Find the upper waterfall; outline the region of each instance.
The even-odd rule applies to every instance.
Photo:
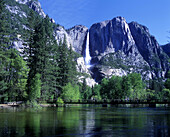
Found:
[[[91,59],[89,48],[89,31],[87,34],[86,44],[85,55],[85,65],[89,68],[90,67],[90,63]]]

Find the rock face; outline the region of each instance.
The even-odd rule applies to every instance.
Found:
[[[168,44],[167,44],[163,46],[161,46],[161,47],[166,54],[170,57],[170,43]]]
[[[143,57],[148,63],[152,70],[153,70],[157,77],[164,77],[162,71],[167,71],[169,67],[168,58],[168,56],[164,53],[162,49],[159,45],[155,38],[149,34],[149,30],[146,27],[139,24],[135,22],[131,22],[133,23],[129,23],[129,25],[131,32],[136,44],[138,49],[140,53]]]
[[[77,71],[81,73],[84,73],[90,75],[90,72],[87,68],[85,64],[84,58],[82,57],[81,57],[77,59]]]
[[[150,67],[147,61],[145,61],[143,57],[140,53],[135,42],[128,24],[127,24],[125,19],[121,17],[117,17],[112,20],[94,24],[90,29],[90,51],[92,58],[92,63],[96,64],[92,70],[92,71],[94,75],[92,76],[97,80],[95,81],[99,81],[104,77],[110,77],[113,75],[117,75],[121,76],[130,73],[134,72],[143,73],[145,74],[145,79],[147,80],[151,78],[152,78],[152,74],[150,70]],[[102,76],[97,76],[97,75],[101,75]]]
[[[45,17],[46,16],[44,12],[41,7],[41,4],[36,0],[14,0],[17,2],[21,4],[24,4],[29,6],[29,8],[33,9],[33,10],[43,17]]]
[[[69,37],[70,35],[71,42],[70,42],[75,52],[76,52],[82,55],[84,54],[83,52],[85,48],[86,40],[88,29],[87,27],[80,25],[76,26],[74,26],[74,27],[68,30],[67,30]]]
[[[117,17],[112,20],[94,24],[90,29],[90,50],[91,56],[106,55],[104,54],[110,53],[114,53],[120,50],[127,53],[131,51],[131,52],[137,52],[137,50],[135,48],[135,43],[131,34],[128,24],[127,24],[125,19],[121,17]],[[132,51],[132,47],[135,50],[133,51]]]
[[[76,68],[77,66],[77,71],[82,74],[85,74],[79,77],[79,82],[83,82],[83,79],[86,78],[86,81],[87,85],[91,87],[95,85],[96,84],[97,84],[93,78],[92,78],[90,73],[91,73],[87,68],[85,64],[84,59],[85,58],[81,57],[77,59],[77,64]]]
[[[53,31],[55,31],[55,35],[58,42],[58,44],[60,40],[64,41],[63,40],[65,36],[68,46],[68,47],[72,46],[73,50],[74,51],[82,55],[85,53],[83,53],[85,46],[86,38],[88,30],[88,28],[84,26],[80,25],[76,25],[78,26],[74,26],[73,28],[66,30],[61,26],[59,26]]]

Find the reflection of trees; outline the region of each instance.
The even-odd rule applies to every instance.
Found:
[[[116,108],[97,108],[71,107],[69,108],[44,108],[39,111],[33,111],[30,109],[26,110],[16,109],[14,108],[10,109],[6,109],[0,110],[0,136],[48,136],[63,135],[63,136],[79,134],[83,134],[86,136],[98,135],[101,136],[110,136],[114,134],[122,136],[170,136],[170,128],[168,127],[170,124],[170,115],[168,110],[164,109],[150,109],[128,108],[122,108],[124,109]]]
[[[47,136],[64,135],[76,133],[78,131],[79,123],[79,108],[66,108],[61,107],[57,108],[48,108],[47,110],[48,112],[42,114],[41,117],[41,134],[42,136],[46,135]]]
[[[10,109],[5,109],[0,112],[0,136],[24,136],[25,134],[25,123],[26,119],[23,114],[23,113],[19,111],[18,113],[18,109],[14,108],[8,108]]]

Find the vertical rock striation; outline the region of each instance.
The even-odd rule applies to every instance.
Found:
[[[140,53],[143,57],[148,63],[151,69],[155,73],[157,77],[162,78],[160,77],[164,77],[165,72],[168,70],[169,66],[168,59],[169,57],[167,56],[159,45],[154,36],[151,36],[149,32],[148,28],[139,24],[135,22],[130,22],[129,25],[131,32],[136,44],[138,49]]]

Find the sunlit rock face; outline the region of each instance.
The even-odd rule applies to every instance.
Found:
[[[82,25],[79,25],[75,26],[72,28],[68,30],[67,31],[68,34],[70,38],[70,42],[72,46],[74,51],[82,55],[84,54],[83,52],[85,48],[86,41],[88,30],[88,28]]]
[[[138,51],[134,48],[135,44],[134,40],[132,36],[128,25],[123,17],[117,17],[112,20],[106,21],[99,23],[94,24],[90,29],[90,50],[91,56],[97,56],[102,54],[104,55],[108,53],[114,53],[120,50],[124,51],[126,53],[130,52],[131,49],[131,52],[136,52]],[[132,49],[133,47],[133,51]]]
[[[29,6],[29,8],[33,9],[33,10],[43,17],[45,17],[46,16],[43,10],[42,10],[40,2],[37,1],[39,0],[14,0],[17,2],[21,4],[25,4]]]
[[[86,66],[85,62],[83,57],[81,57],[77,59],[77,71],[82,73],[86,73],[86,74],[90,75],[90,72]]]
[[[64,27],[60,26],[56,27],[54,31],[55,35],[55,37],[59,44],[60,39],[63,43],[64,37],[65,37],[68,47],[72,46],[73,50],[74,51],[82,55],[85,53],[83,52],[85,48],[86,40],[88,29],[88,28],[82,25],[78,25],[71,28],[72,29],[65,30]]]
[[[91,87],[95,85],[96,84],[97,84],[93,78],[91,76],[91,72],[87,67],[86,65],[83,57],[81,57],[76,60],[77,62],[76,69],[77,67],[77,72],[79,72],[85,75],[83,77],[83,75],[78,78],[79,80],[79,82],[83,82],[84,77],[86,80],[87,85]]]
[[[148,79],[152,78],[152,73],[148,70],[150,69],[149,64],[145,61],[143,57],[140,53],[137,47],[130,30],[129,26],[126,21],[123,17],[117,17],[111,20],[98,23],[94,24],[90,29],[90,52],[92,57],[92,61],[95,65],[96,64],[92,70],[94,79],[96,79],[96,81],[100,81],[102,78],[106,77],[110,77],[113,75],[121,76],[126,75],[129,73],[136,72],[141,73],[145,72],[145,78]]]

